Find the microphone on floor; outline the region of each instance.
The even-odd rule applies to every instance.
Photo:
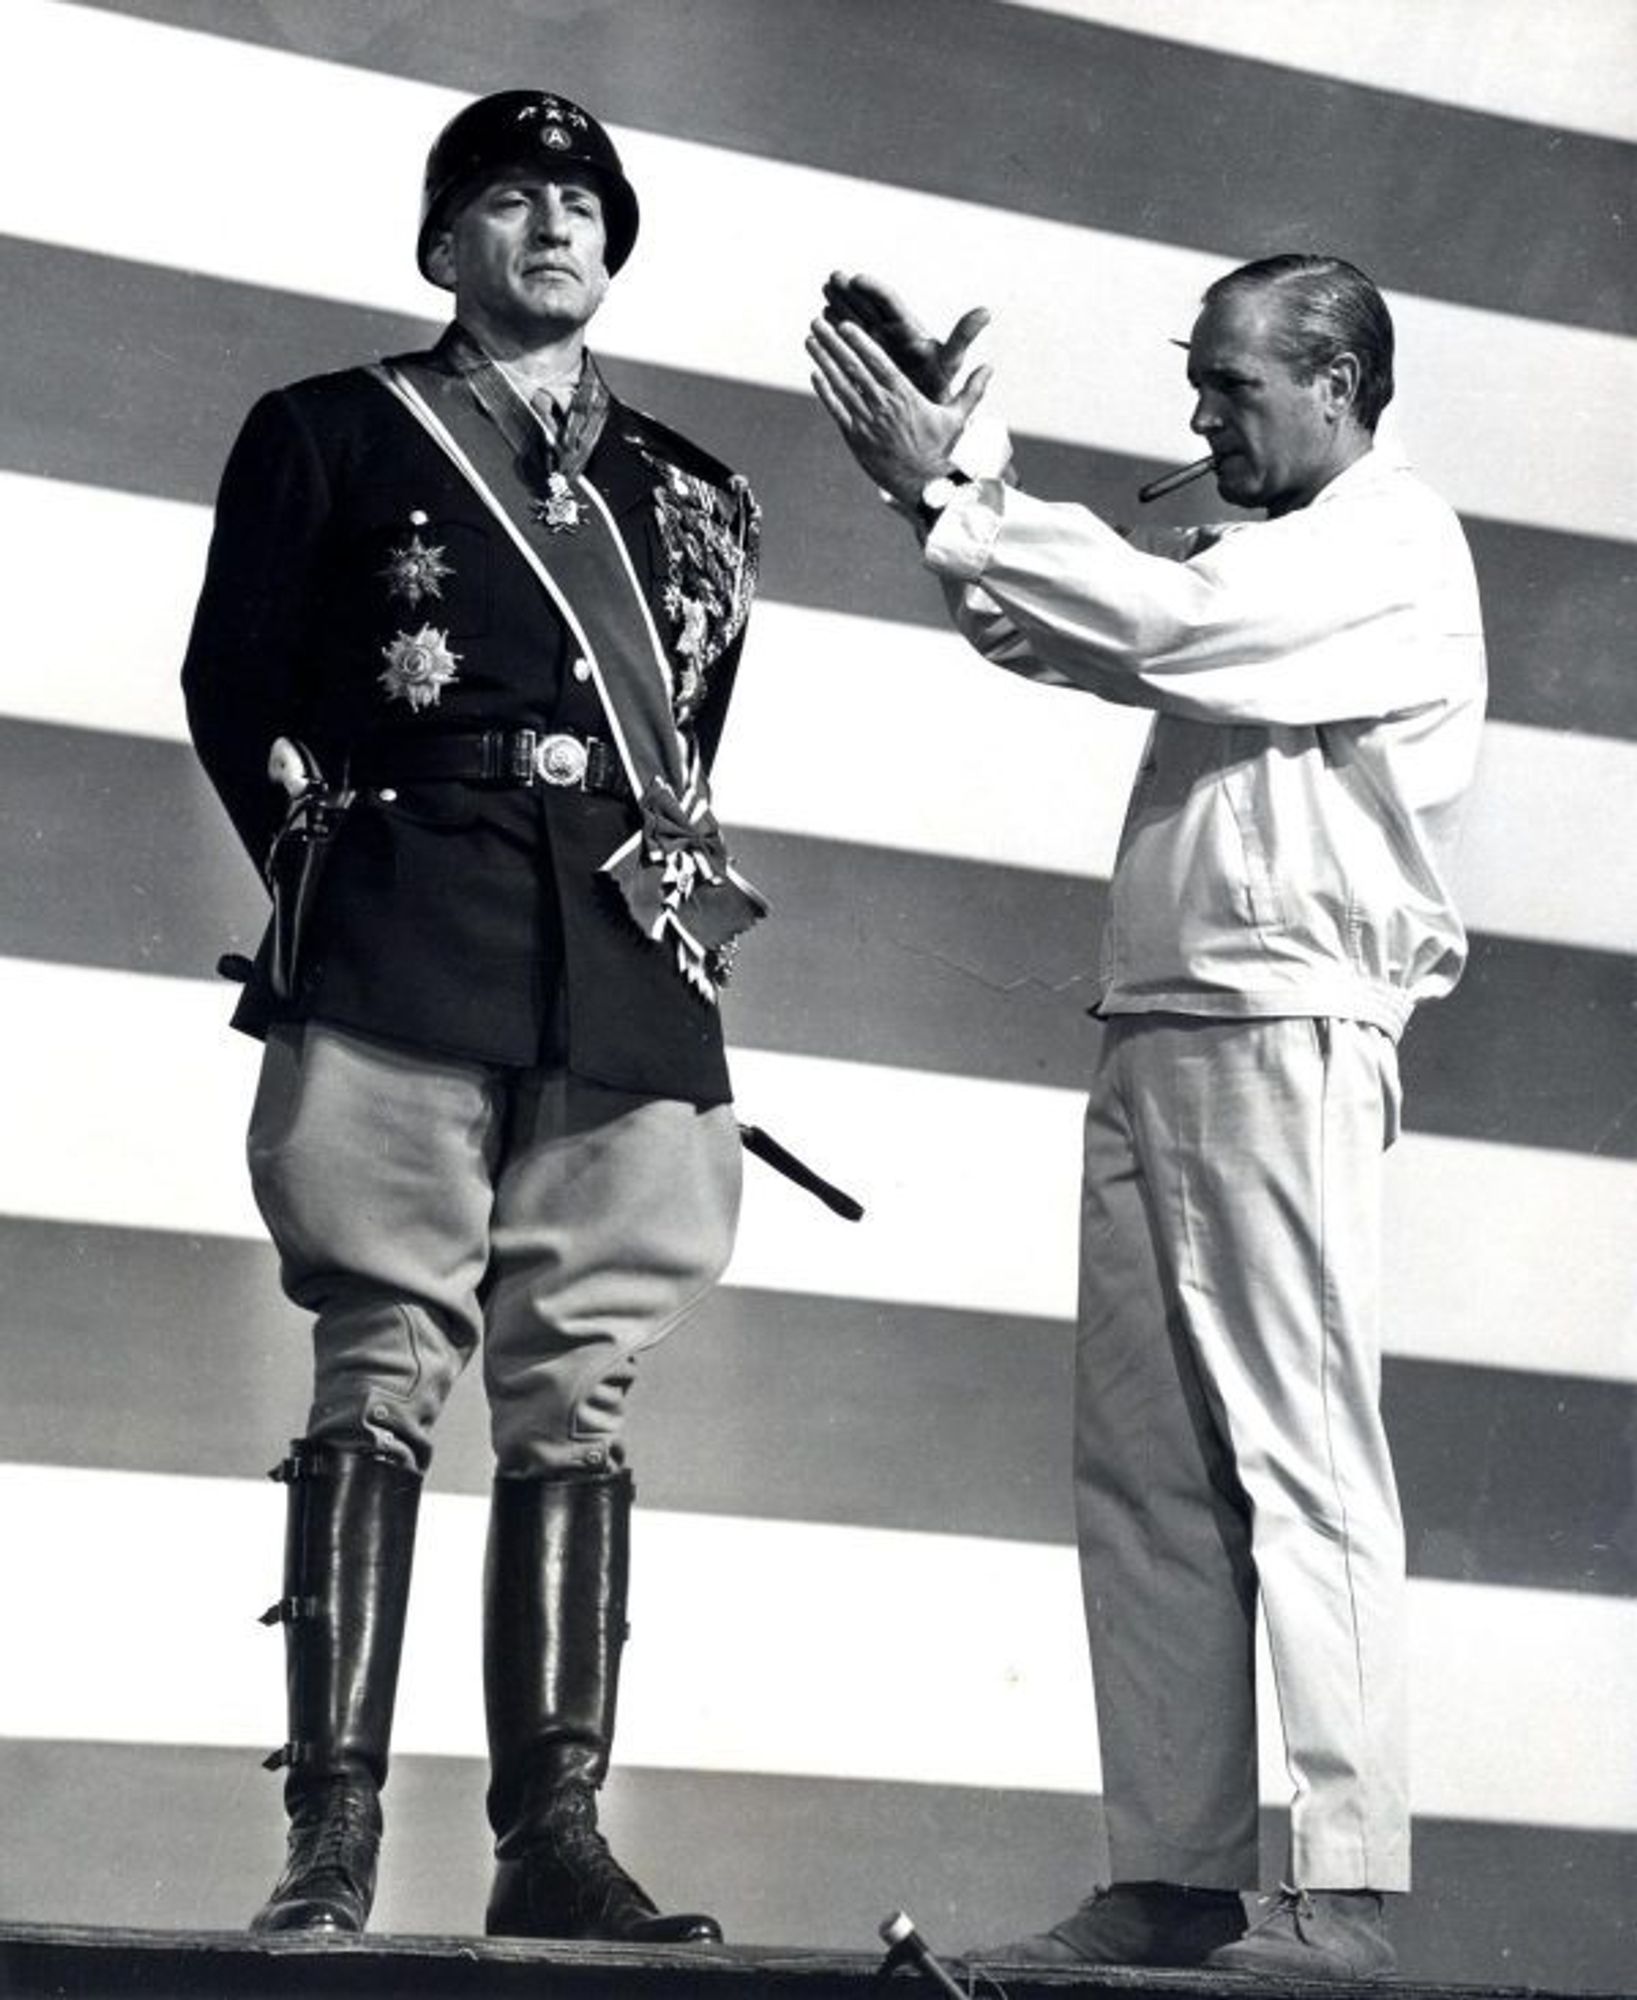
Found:
[[[947,1995],[954,1996],[954,2000],[971,2000],[969,1996],[939,1960],[916,1928],[909,1914],[901,1910],[883,1920],[877,1932],[889,1948],[882,1969],[885,1973],[902,1964],[912,1964]]]

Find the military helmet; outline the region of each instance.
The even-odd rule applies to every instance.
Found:
[[[601,194],[607,238],[606,265],[611,275],[628,259],[640,222],[637,198],[625,175],[616,149],[602,125],[571,100],[540,90],[511,90],[485,96],[464,107],[439,134],[427,159],[416,255],[421,274],[430,278],[426,262],[431,237],[446,222],[454,197],[490,174],[523,166],[573,167],[590,173]]]

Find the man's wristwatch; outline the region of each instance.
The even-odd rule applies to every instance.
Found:
[[[941,513],[954,499],[959,491],[973,483],[969,476],[958,469],[948,474],[936,476],[925,484],[915,507],[915,515],[922,528],[930,532]]]

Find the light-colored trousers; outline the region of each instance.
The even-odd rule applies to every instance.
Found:
[[[496,1469],[511,1476],[618,1468],[624,1461],[624,1409],[640,1355],[670,1331],[717,1281],[731,1253],[739,1208],[742,1156],[733,1109],[630,1095],[555,1071],[519,1071],[442,1057],[315,1023],[275,1028],[268,1038],[247,1142],[252,1182],[291,1300],[314,1314],[315,1387],[307,1434],[333,1443],[381,1449],[421,1469],[430,1461],[432,1428],[456,1380],[481,1343]]]
[[[1110,1019],[1086,1115],[1076,1396],[1075,1476],[1078,1532],[1097,1706],[1112,1878],[1254,1888],[1258,1872],[1254,1614],[1263,1605],[1292,1790],[1291,1881],[1302,1888],[1409,1887],[1403,1535],[1393,1472],[1379,1413],[1382,1155],[1398,1131],[1396,1050],[1380,1030],[1351,1021],[1296,1018],[1221,1021],[1171,1015]]]

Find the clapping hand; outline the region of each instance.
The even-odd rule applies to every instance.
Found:
[[[989,318],[981,308],[966,313],[942,343],[927,332],[890,289],[874,279],[835,274],[825,286],[825,311],[812,324],[806,346],[814,367],[812,386],[859,465],[874,482],[902,505],[912,506],[929,480],[950,469],[952,450],[986,389],[992,371],[986,364],[974,369],[956,386],[968,349]]]
[[[836,326],[851,320],[871,336],[923,395],[936,402],[948,401],[971,346],[991,320],[987,309],[980,307],[966,311],[941,343],[921,325],[898,294],[882,281],[865,274],[832,273],[824,285],[825,318]],[[982,382],[986,384],[990,370],[982,369]]]

